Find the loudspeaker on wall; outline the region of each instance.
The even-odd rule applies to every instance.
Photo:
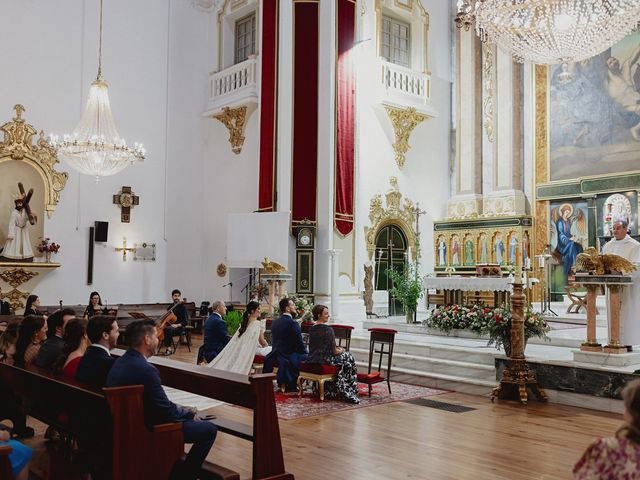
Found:
[[[108,238],[108,222],[102,221],[95,221],[95,233],[94,242],[107,242]]]

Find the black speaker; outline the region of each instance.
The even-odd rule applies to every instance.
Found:
[[[108,242],[108,222],[100,221],[95,221],[95,233],[94,242]]]

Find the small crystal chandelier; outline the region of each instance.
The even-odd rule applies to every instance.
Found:
[[[495,44],[504,51],[509,52],[516,61],[543,64],[552,64],[574,62],[586,59],[605,51],[630,33],[637,25],[640,18],[640,0],[459,0],[455,22],[457,27],[467,30],[475,23],[475,30],[481,41]]]
[[[102,77],[101,63],[102,51],[102,32],[103,0],[100,0],[100,21],[98,67],[97,78],[91,84],[86,107],[79,123],[71,134],[65,134],[60,142],[57,136],[51,136],[49,142],[65,160],[69,165],[83,174],[95,176],[97,182],[101,176],[114,175],[135,162],[144,160],[146,152],[141,143],[135,143],[132,147],[128,146],[125,140],[118,134],[111,111],[108,94],[108,86]]]

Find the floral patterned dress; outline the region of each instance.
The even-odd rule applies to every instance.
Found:
[[[591,444],[574,467],[573,471],[575,480],[640,480],[640,446],[625,437],[611,437],[600,439]]]
[[[354,358],[347,350],[338,355],[333,354],[336,346],[335,339],[335,335],[331,327],[323,323],[319,323],[310,328],[309,334],[309,355],[306,361],[309,363],[314,363],[327,364],[341,367],[338,375],[337,382],[325,382],[325,398],[335,398],[341,395],[343,398],[352,403],[359,403],[357,380],[357,369]],[[314,394],[317,386],[314,384]]]

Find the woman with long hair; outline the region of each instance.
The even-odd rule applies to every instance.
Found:
[[[38,309],[40,306],[40,300],[38,296],[34,294],[30,294],[27,298],[24,314],[25,317],[29,315],[43,315]]]
[[[107,308],[103,307],[100,294],[96,291],[91,292],[89,302],[87,306],[83,315],[87,320],[96,315],[106,315],[108,312]]]
[[[326,306],[318,304],[313,307],[312,312],[313,318],[316,323],[309,329],[309,353],[306,363],[326,364],[340,367],[336,383],[330,382],[325,383],[325,398],[340,397],[352,403],[359,403],[357,380],[357,369],[355,360],[349,352],[336,345],[334,331],[327,323],[330,317],[329,311]]]
[[[250,372],[254,357],[258,352],[263,356],[266,349],[270,349],[264,337],[265,325],[259,320],[260,314],[260,304],[255,301],[251,301],[247,306],[240,326],[229,342],[225,347],[208,365],[209,367],[248,375]]]
[[[81,318],[75,318],[68,321],[65,327],[63,339],[64,343],[63,349],[60,355],[54,365],[54,371],[61,372],[66,376],[73,379],[75,375],[79,363],[87,348],[90,344],[87,334],[87,328],[88,320]]]
[[[14,317],[9,321],[5,330],[0,337],[0,362],[8,363],[12,365],[15,353],[16,343],[17,340],[19,327],[22,321],[22,317]]]
[[[573,471],[575,479],[580,480],[603,479],[640,479],[640,380],[633,380],[626,385],[621,394],[625,407],[624,422],[613,437],[601,438],[591,444],[574,467]]]
[[[47,325],[43,316],[30,315],[23,318],[19,327],[14,358],[14,365],[23,368],[34,363],[39,349],[42,343],[46,339]]]

